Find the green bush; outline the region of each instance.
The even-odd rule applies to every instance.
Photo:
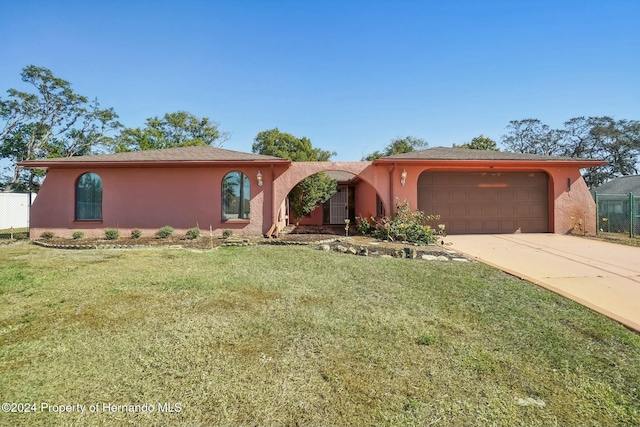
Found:
[[[161,238],[167,238],[173,234],[174,230],[171,226],[165,226],[161,228],[155,233],[156,237]]]
[[[72,238],[75,240],[79,240],[84,238],[85,237],[85,233],[81,231],[77,231],[72,234]]]
[[[435,338],[433,336],[427,335],[423,335],[416,340],[416,343],[419,345],[423,345],[427,346],[431,345],[435,342]]]
[[[189,239],[196,239],[200,237],[200,229],[196,227],[192,228],[190,228],[186,233],[186,237]]]
[[[114,240],[118,239],[119,235],[119,230],[117,229],[111,228],[108,228],[104,229],[105,238],[108,240]]]
[[[46,231],[42,233],[41,233],[40,237],[43,239],[48,240],[50,240],[54,238],[54,233],[50,231]]]
[[[224,229],[226,230],[223,230],[222,236],[225,240],[233,235],[233,230],[229,229]]]
[[[439,215],[426,215],[421,211],[411,211],[407,201],[401,204],[396,200],[396,214],[392,217],[384,217],[378,220],[372,217],[370,221],[365,218],[358,218],[358,231],[365,235],[370,235],[375,238],[383,240],[399,241],[403,241],[421,244],[426,244],[435,243],[438,237],[445,235],[444,225],[438,225],[438,230],[437,232],[427,223],[441,219]]]
[[[141,237],[143,233],[142,232],[142,231],[138,229],[135,229],[131,231],[131,238],[133,239],[137,239]]]

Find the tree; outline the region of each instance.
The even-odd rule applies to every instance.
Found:
[[[327,161],[337,153],[314,147],[309,139],[305,137],[299,138],[287,133],[281,132],[276,128],[258,133],[252,147],[252,152],[264,155],[276,156],[293,161]],[[290,207],[297,224],[300,219],[314,210],[316,206],[327,201],[336,191],[336,180],[330,178],[321,172],[304,179],[293,188],[289,194]]]
[[[552,129],[535,119],[528,119],[517,121],[511,121],[509,126],[510,132],[502,137],[503,142],[511,151],[524,153],[554,155],[569,157],[599,159],[609,160],[609,164],[599,167],[586,169],[582,171],[583,178],[590,188],[598,186],[605,182],[618,176],[634,174],[638,174],[638,161],[640,154],[640,122],[631,120],[616,120],[607,116],[586,118],[581,115],[564,122],[564,129]]]
[[[559,155],[561,151],[560,143],[563,137],[563,132],[559,130],[550,129],[548,125],[542,123],[536,119],[526,119],[518,121],[510,121],[507,127],[510,133],[502,136],[502,143],[512,152],[543,155]]]
[[[610,161],[607,165],[594,169],[588,169],[586,179],[590,186],[597,186],[615,177],[634,174],[638,174],[638,157],[640,153],[640,121],[615,120],[610,117],[592,117],[587,120],[590,126],[589,133],[589,139],[595,148],[596,156]]]
[[[473,138],[470,142],[459,145],[453,144],[453,148],[462,148],[471,149],[484,150],[499,151],[496,142],[490,138],[480,135],[480,136]]]
[[[386,146],[383,152],[376,151],[362,158],[363,161],[373,161],[380,158],[398,154],[402,154],[425,148],[429,145],[424,139],[409,136],[402,138],[396,138],[391,141],[391,143]]]
[[[136,151],[191,146],[221,146],[228,138],[228,134],[220,131],[216,123],[205,117],[201,119],[185,111],[164,114],[162,119],[155,117],[146,119],[146,126],[142,128],[124,128],[116,139],[114,150],[118,152]]]
[[[0,100],[0,154],[2,158],[10,160],[12,173],[1,180],[4,191],[37,191],[43,173],[23,170],[17,163],[33,159],[84,155],[105,147],[111,143],[107,133],[121,127],[114,109],[101,109],[97,100],[90,101],[85,97],[74,92],[69,81],[58,78],[47,68],[30,65],[21,70],[22,81],[35,87],[35,93],[24,92],[8,88],[8,97]]]

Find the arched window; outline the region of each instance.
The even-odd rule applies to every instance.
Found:
[[[76,199],[75,220],[102,220],[102,182],[100,176],[94,173],[91,172],[83,174],[77,181],[76,186]]]
[[[225,175],[222,182],[222,220],[235,219],[249,219],[250,207],[250,182],[248,177],[244,174],[236,170]]]

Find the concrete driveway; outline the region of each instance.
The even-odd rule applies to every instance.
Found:
[[[500,234],[496,235],[453,235],[446,238],[453,244],[453,249],[481,262],[488,264],[553,291],[614,319],[631,328],[640,331],[640,247],[633,247],[593,240],[585,238],[555,234]]]

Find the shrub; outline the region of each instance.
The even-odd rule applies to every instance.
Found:
[[[428,346],[434,343],[435,342],[435,338],[433,336],[427,335],[423,335],[416,340],[416,343],[419,345],[423,345]]]
[[[119,230],[117,229],[111,228],[108,228],[104,229],[105,238],[108,240],[114,240],[118,239],[119,235]]]
[[[72,238],[75,240],[83,239],[85,237],[85,233],[81,231],[77,231],[72,234]]]
[[[167,238],[173,234],[174,230],[171,226],[165,226],[161,228],[155,233],[156,237],[161,238]]]
[[[200,229],[196,227],[192,228],[190,228],[186,233],[186,237],[189,239],[196,239],[200,237]]]
[[[225,240],[233,235],[233,230],[229,229],[225,229],[222,234],[222,236]]]
[[[444,225],[439,225],[437,233],[427,222],[435,221],[441,218],[439,215],[426,215],[421,211],[411,211],[407,201],[401,204],[396,200],[396,214],[392,217],[384,217],[378,220],[372,217],[370,221],[365,218],[358,218],[358,231],[366,235],[370,235],[375,238],[384,240],[403,241],[421,244],[425,244],[434,243],[437,239],[438,235],[444,235]]]
[[[43,239],[48,240],[50,240],[54,238],[54,233],[50,231],[46,231],[42,233],[41,233],[40,237]]]
[[[137,239],[141,237],[143,233],[142,232],[142,231],[138,229],[135,229],[131,231],[131,238],[133,239]]]

